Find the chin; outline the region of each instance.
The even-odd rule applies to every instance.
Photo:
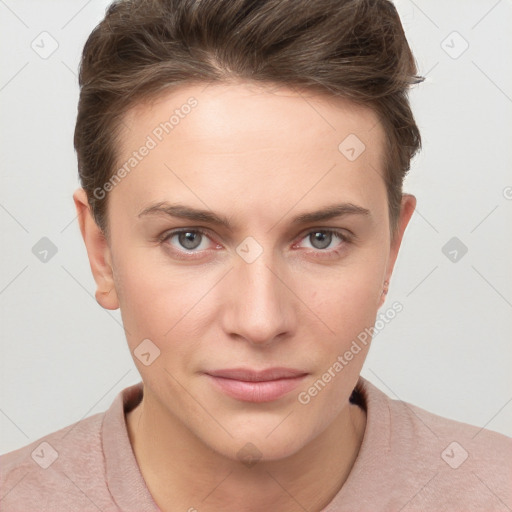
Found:
[[[233,434],[233,439],[229,439],[226,443],[226,436],[222,439],[203,439],[203,442],[216,452],[226,458],[239,461],[250,467],[254,465],[258,462],[269,462],[281,460],[292,456],[301,450],[312,436],[303,431],[298,431],[295,429],[286,429],[281,426],[276,429],[276,423],[271,428],[267,425],[258,430],[256,429],[241,429],[237,432],[229,429]]]

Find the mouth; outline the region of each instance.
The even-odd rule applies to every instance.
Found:
[[[299,386],[308,373],[300,370],[280,367],[278,368],[270,368],[262,370],[258,370],[239,368],[225,369],[206,372],[205,374],[218,390],[231,397],[241,401],[259,403],[274,401],[286,395]]]

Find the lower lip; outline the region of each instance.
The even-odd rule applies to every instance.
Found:
[[[274,401],[284,396],[298,387],[306,375],[302,375],[294,378],[286,378],[268,381],[251,382],[207,375],[216,387],[228,395],[234,398],[242,401],[258,403]]]

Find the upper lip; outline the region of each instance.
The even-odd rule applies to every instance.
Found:
[[[223,369],[205,372],[210,376],[226,378],[236,380],[254,382],[258,382],[269,381],[288,378],[293,378],[306,375],[308,373],[306,372],[292,368],[277,367],[259,370],[242,368]]]

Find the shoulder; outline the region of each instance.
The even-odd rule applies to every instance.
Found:
[[[510,483],[512,479],[512,439],[494,431],[440,416],[408,402],[391,398],[363,378],[362,387],[368,409],[367,426],[371,440],[372,460],[383,484],[393,484],[393,490],[389,495],[395,494],[395,505],[405,506],[407,499],[411,500],[405,509],[416,510],[502,510],[512,506],[512,496]]]
[[[414,441],[417,450],[429,450],[433,446],[442,447],[441,458],[451,467],[463,464],[467,460],[472,460],[475,466],[486,472],[493,472],[499,469],[502,474],[507,468],[511,471],[512,451],[512,438],[486,428],[443,417],[407,402],[389,399],[390,414],[395,424],[394,436],[406,443]]]
[[[0,456],[0,479],[2,490],[2,510],[8,511],[21,510],[52,510],[52,505],[61,507],[71,505],[77,510],[81,503],[89,507],[94,499],[94,484],[99,480],[104,480],[104,471],[101,430],[104,413],[98,413],[45,436],[23,447]],[[98,496],[98,502],[103,500]]]
[[[501,510],[506,507],[512,507],[512,496],[510,482],[512,482],[512,439],[504,435],[485,428],[476,426],[439,416],[414,405],[403,402],[392,401],[390,405],[393,417],[401,420],[405,436],[398,432],[394,435],[411,448],[417,451],[419,462],[433,469],[432,476],[433,481],[432,490],[436,496],[443,496],[444,502],[458,507],[462,506],[469,510]]]

